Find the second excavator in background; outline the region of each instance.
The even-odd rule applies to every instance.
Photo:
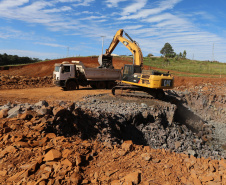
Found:
[[[171,74],[167,73],[162,73],[157,71],[151,70],[143,70],[143,55],[141,50],[137,42],[132,39],[123,29],[119,29],[116,33],[109,47],[106,51],[104,55],[101,56],[101,59],[99,59],[100,67],[107,68],[114,68],[112,64],[112,57],[111,55],[114,50],[118,44],[120,42],[130,50],[133,55],[133,64],[125,64],[123,71],[122,79],[118,85],[112,88],[112,94],[115,95],[116,90],[127,90],[142,91],[146,92],[151,95],[155,98],[159,99],[163,99],[165,95],[163,89],[172,89],[174,86],[174,78]],[[124,32],[127,37],[126,39],[123,35]]]

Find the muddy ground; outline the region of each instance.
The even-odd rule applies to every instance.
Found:
[[[166,97],[165,101],[155,100],[150,96],[135,93],[128,96],[112,96],[110,90],[100,89],[95,91],[89,87],[74,91],[62,91],[61,88],[52,86],[50,77],[53,61],[48,64],[44,63],[28,65],[20,69],[11,69],[7,71],[1,71],[0,96],[0,184],[129,184],[217,184],[221,185],[226,184],[226,104],[226,86],[225,79],[211,79],[176,77],[176,86],[174,90],[166,91]],[[87,65],[95,68],[95,58],[89,58]],[[124,65],[121,60],[114,63],[118,66]],[[34,65],[40,70],[31,71]]]

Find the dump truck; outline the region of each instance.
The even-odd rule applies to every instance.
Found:
[[[99,67],[100,68],[88,68],[84,66],[83,62],[79,61],[75,61],[69,62],[65,61],[61,63],[56,63],[55,66],[53,74],[53,80],[55,85],[63,88],[63,90],[74,90],[79,89],[79,86],[84,86],[82,87],[90,86],[95,89],[95,88],[100,89],[106,89],[104,88],[110,89],[114,87],[117,83],[116,82],[117,80],[121,80],[121,70],[119,69]]]

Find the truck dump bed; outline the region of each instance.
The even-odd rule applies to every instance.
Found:
[[[80,72],[84,73],[85,76],[88,81],[106,81],[111,80],[109,81],[121,80],[121,70],[119,69],[100,68],[86,68],[82,62],[80,61],[72,61],[73,64],[75,64],[77,69],[79,69]]]
[[[112,69],[98,68],[94,69],[96,68],[85,68],[84,71],[86,77],[88,81],[93,81],[104,80],[102,79],[107,80],[120,80],[121,78],[121,70],[117,69]]]

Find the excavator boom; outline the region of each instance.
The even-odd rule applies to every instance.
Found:
[[[132,39],[127,33],[125,33],[123,29],[121,29],[117,31],[108,49],[106,49],[105,57],[111,55],[114,50],[118,44],[120,42],[130,50],[133,55],[134,59],[134,65],[141,66],[142,68],[143,64],[143,57],[142,52],[137,42]],[[122,36],[124,32],[128,39]]]

